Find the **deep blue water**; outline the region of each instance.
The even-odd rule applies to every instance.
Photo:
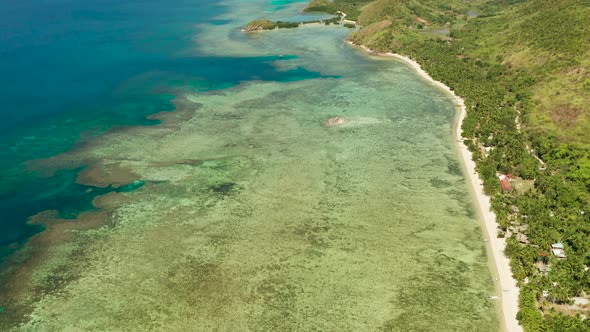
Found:
[[[0,8],[0,259],[41,229],[26,223],[28,217],[44,210],[57,209],[62,217],[74,218],[81,212],[92,209],[92,198],[114,190],[132,190],[140,186],[136,184],[120,189],[83,186],[75,183],[78,170],[62,170],[49,178],[27,171],[25,164],[28,160],[44,158],[72,149],[80,139],[100,135],[113,126],[156,125],[156,121],[146,120],[147,115],[174,108],[170,101],[184,90],[204,91],[229,87],[251,79],[283,81],[317,78],[320,74],[301,68],[288,71],[277,71],[273,65],[274,61],[289,61],[275,56],[244,58],[210,57],[200,55],[192,37],[197,33],[207,33],[195,29],[195,23],[228,24],[232,22],[215,18],[226,9],[213,0],[172,0],[168,1],[146,0],[115,1],[111,0],[1,0]],[[268,4],[281,9],[289,1],[274,1]]]

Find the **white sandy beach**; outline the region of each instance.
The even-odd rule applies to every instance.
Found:
[[[502,312],[502,324],[504,329],[509,332],[519,332],[523,331],[522,327],[518,324],[516,317],[518,311],[519,289],[516,282],[512,277],[509,260],[504,254],[506,243],[505,238],[497,238],[497,227],[496,216],[491,210],[491,206],[490,197],[484,194],[483,183],[476,171],[475,164],[472,158],[472,154],[463,142],[461,125],[466,115],[466,107],[463,99],[455,94],[450,88],[439,81],[434,80],[427,72],[423,70],[419,64],[410,58],[394,53],[378,53],[363,45],[359,47],[371,55],[391,57],[398,59],[406,63],[416,70],[423,78],[450,94],[453,98],[460,112],[456,126],[456,131],[457,145],[469,179],[479,207],[485,228],[485,236],[489,244],[488,248],[491,252],[498,276],[498,283],[497,287],[502,293],[498,294]],[[347,41],[349,45],[357,46],[351,42]]]

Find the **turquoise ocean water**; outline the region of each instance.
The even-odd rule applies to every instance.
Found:
[[[483,238],[453,137],[457,106],[449,95],[417,75],[414,69],[395,59],[369,56],[342,41],[352,32],[343,26],[312,24],[293,29],[248,33],[239,30],[253,18],[301,21],[326,15],[303,15],[304,1],[234,0],[144,1],[9,0],[0,3],[0,216],[0,280],[0,331],[14,331],[483,331],[498,331],[497,303],[489,299],[498,293],[489,270]],[[54,211],[33,219],[42,222],[58,213],[71,221],[57,222],[23,250],[18,250],[43,227],[26,224],[30,217],[48,209]],[[100,194],[96,206],[104,207],[104,213],[83,214]],[[113,184],[105,189],[81,184],[91,184]],[[178,104],[179,112],[148,116],[173,110]],[[104,222],[108,227],[85,229]],[[104,195],[113,191],[131,193]]]
[[[212,0],[132,1],[93,0],[89,1],[55,0],[51,1],[30,0],[23,1],[8,0],[0,3],[0,148],[0,258],[20,246],[42,227],[27,224],[28,217],[45,210],[58,210],[61,217],[73,218],[81,212],[91,209],[93,198],[113,190],[132,190],[141,184],[132,184],[123,188],[98,188],[77,184],[75,180],[80,169],[59,171],[51,176],[31,172],[26,165],[28,161],[52,156],[69,150],[116,126],[154,125],[159,122],[145,119],[147,115],[175,109],[170,100],[186,89],[204,91],[231,87],[248,80],[291,81],[320,77],[321,73],[298,67],[282,71],[272,64],[278,61],[288,61],[289,56],[282,59],[275,55],[260,57],[218,57],[199,54],[199,45],[191,39],[198,32],[195,26],[200,23],[223,25],[232,21],[215,19],[227,9]],[[269,10],[280,10],[293,1],[268,2]]]

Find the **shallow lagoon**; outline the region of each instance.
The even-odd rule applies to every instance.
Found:
[[[47,249],[46,258],[25,273],[29,277],[9,296],[43,293],[28,304],[34,318],[17,329],[25,331],[51,330],[306,331],[492,331],[499,326],[495,304],[489,300],[493,287],[480,231],[451,137],[455,110],[447,95],[421,80],[409,67],[395,61],[369,58],[341,42],[351,30],[315,25],[293,30],[243,34],[238,29],[251,18],[262,16],[283,19],[297,14],[304,4],[270,4],[237,1],[227,3],[229,10],[210,24],[201,24],[195,38],[200,55],[223,57],[265,56],[272,70],[320,74],[315,77],[293,75],[284,80],[265,80],[264,71],[231,88],[201,92],[183,80],[177,81],[176,111],[155,116],[161,125],[129,127],[107,133],[62,154],[36,162],[37,167],[56,169],[76,167],[82,160],[90,169],[79,181],[88,186],[142,180],[147,184],[130,193],[111,193],[94,201],[107,220],[107,226],[81,231]],[[335,117],[343,119],[338,126],[325,127],[325,120]],[[83,224],[89,216],[83,213],[77,221]],[[55,237],[50,224],[46,237]]]

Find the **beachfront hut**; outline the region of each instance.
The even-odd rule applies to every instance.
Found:
[[[567,257],[564,250],[562,249],[551,249],[554,255],[559,258],[562,259],[568,258]]]
[[[551,245],[551,248],[554,249],[564,249],[564,247],[563,243],[559,242],[557,243],[555,243]]]
[[[565,255],[564,247],[563,243],[560,242],[552,244],[551,249],[552,253],[557,257],[561,259],[563,259],[567,258],[566,253]]]
[[[505,192],[511,191],[512,189],[508,176],[501,174],[498,177],[502,190]]]

